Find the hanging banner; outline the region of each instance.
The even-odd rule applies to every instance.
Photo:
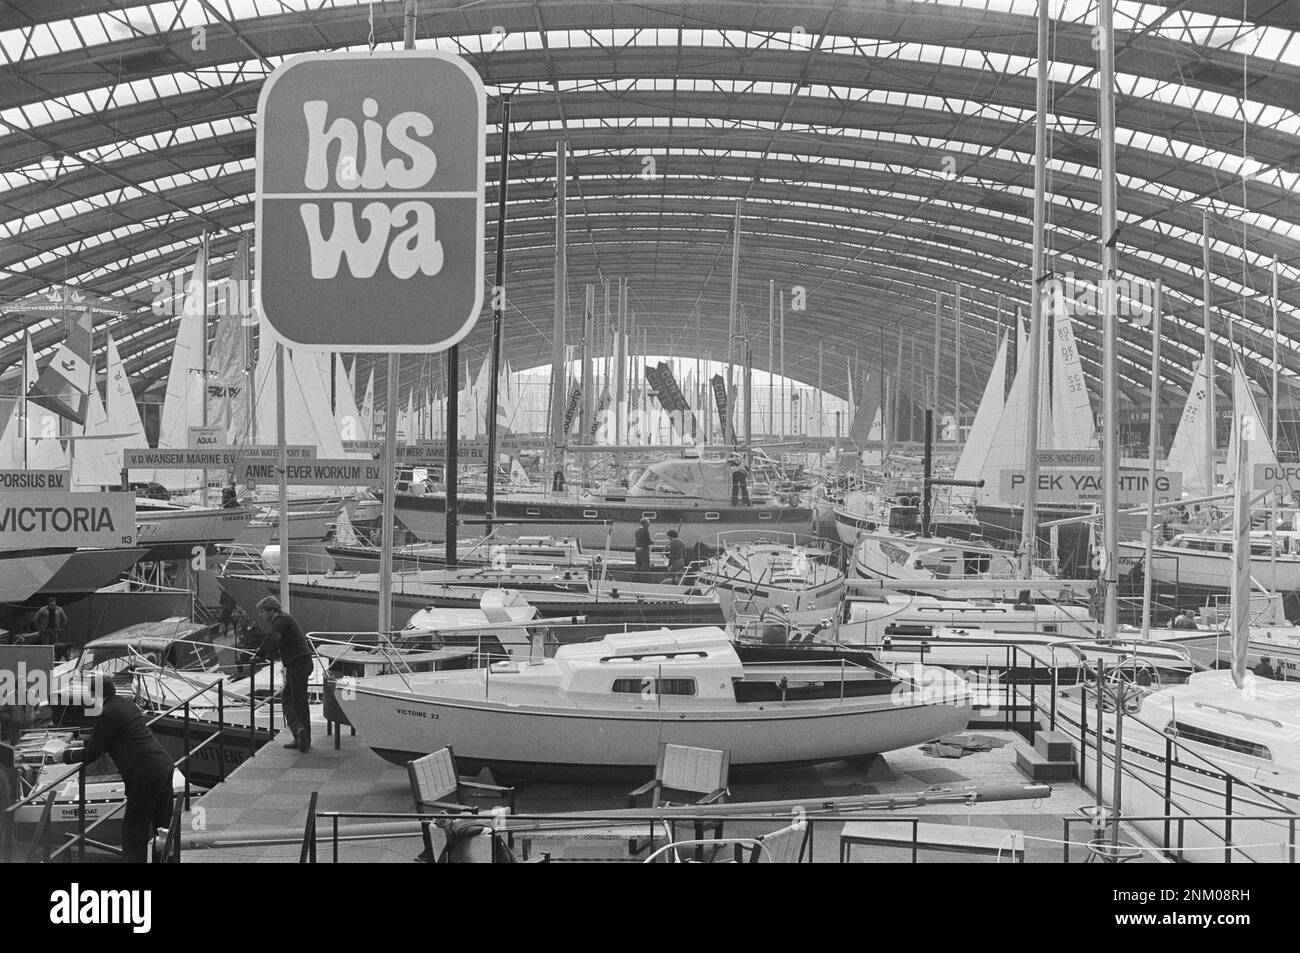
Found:
[[[369,486],[382,484],[383,465],[376,461],[353,459],[315,459],[288,462],[284,482],[294,485],[338,486]],[[276,483],[279,479],[277,461],[250,461],[244,460],[235,467],[235,480],[240,483]]]
[[[77,493],[54,491],[19,491],[6,493],[0,499],[0,551],[87,547],[104,548],[134,545],[136,532],[134,495],[125,493]]]
[[[725,383],[721,375],[714,375],[710,380],[722,432],[723,442],[726,442],[730,430],[728,422],[728,400]]]
[[[1102,481],[1097,469],[1083,469],[1039,471],[1037,502],[1056,504],[1084,504],[1101,503]],[[1119,506],[1126,507],[1146,505],[1148,497],[1148,475],[1146,470],[1121,470],[1119,486]],[[1027,482],[1025,473],[1018,469],[1002,469],[1000,479],[1000,500],[1006,503],[1023,504]],[[1181,498],[1183,473],[1175,471],[1156,472],[1156,502],[1170,502]]]
[[[602,393],[592,421],[589,436],[594,439],[601,426],[602,417],[608,410],[612,403],[612,397],[607,387]]]
[[[695,420],[685,396],[676,381],[671,367],[665,362],[659,362],[656,368],[646,367],[647,380],[650,384],[661,405],[669,413],[672,426],[684,434],[694,432]]]
[[[145,449],[128,449],[123,451],[123,467],[129,469],[226,469],[234,467],[244,460],[277,460],[279,448],[263,446],[247,446],[240,448],[226,448],[202,449],[188,448],[155,450]],[[307,445],[291,445],[286,448],[288,459],[313,459],[316,455],[316,447]]]
[[[581,400],[581,387],[580,383],[575,382],[571,391],[565,412],[563,432],[566,437],[569,433]]]

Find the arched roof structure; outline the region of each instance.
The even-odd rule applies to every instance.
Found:
[[[897,337],[918,342],[919,366],[900,385],[918,396],[931,362],[936,294],[944,315],[942,368],[953,368],[952,296],[962,289],[963,410],[974,410],[999,331],[1029,299],[1036,32],[1034,0],[649,0],[420,0],[416,45],[459,52],[479,71],[489,95],[486,275],[493,275],[501,94],[512,94],[507,243],[507,352],[517,369],[550,356],[556,142],[568,143],[569,314],[581,311],[583,284],[624,277],[652,352],[726,356],[731,220],[741,202],[741,303],[753,329],[755,361],[765,365],[768,286],[806,289],[807,311],[787,314],[787,374],[813,383],[820,342],[836,363],[825,387],[844,395],[843,356],[893,367]],[[318,0],[28,0],[0,9],[0,303],[68,284],[129,303],[132,313],[97,321],[117,338],[138,391],[163,383],[176,322],[150,308],[155,282],[189,265],[202,232],[209,233],[216,278],[253,224],[255,110],[262,81],[284,58],[306,51],[401,47],[403,3]],[[1115,5],[1119,274],[1164,285],[1166,381],[1185,391],[1201,351],[1203,221],[1208,229],[1214,335],[1221,367],[1232,343],[1263,384],[1272,370],[1271,266],[1278,261],[1279,364],[1287,377],[1300,373],[1300,9],[1285,0],[1122,0]],[[1047,247],[1050,272],[1095,282],[1099,257],[1098,102],[1093,0],[1051,0]],[[39,312],[0,317],[0,369],[16,363],[27,327],[39,352],[54,348],[62,330]],[[1141,401],[1149,380],[1149,329],[1121,321],[1120,371],[1122,396]],[[1095,315],[1081,313],[1075,327],[1095,403],[1102,345]],[[492,323],[483,319],[461,350],[482,355]],[[939,403],[952,405],[952,375],[943,373]]]

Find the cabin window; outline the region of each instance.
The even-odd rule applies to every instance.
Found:
[[[646,691],[652,694],[690,696],[696,695],[696,680],[691,678],[646,678],[622,678],[614,680],[611,692],[622,694],[641,694]]]
[[[720,518],[720,514],[716,512],[707,512],[704,514],[706,520],[717,520]]]
[[[657,515],[656,511],[642,511],[641,518],[653,520],[657,519]]]
[[[530,507],[525,509],[526,515],[535,517],[540,515],[540,508]]]
[[[1199,743],[1270,761],[1272,760],[1271,752],[1267,746],[1180,722],[1174,722],[1165,730],[1169,734],[1185,741]]]
[[[591,509],[584,509],[582,514],[584,518],[597,518],[599,514],[597,510]]]

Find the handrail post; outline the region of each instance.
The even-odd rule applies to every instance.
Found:
[[[1231,820],[1233,797],[1233,778],[1232,774],[1226,774],[1225,821],[1225,863],[1232,863],[1232,820]]]
[[[190,782],[190,759],[191,755],[190,736],[190,700],[186,699],[184,708],[183,729],[183,749],[184,753],[182,758],[185,779],[184,800],[185,808],[189,810],[191,797]]]
[[[1165,849],[1169,851],[1169,811],[1173,808],[1174,786],[1174,739],[1166,735],[1165,740]]]
[[[224,686],[225,678],[217,681],[218,697],[218,776],[220,781],[225,781],[225,755]],[[250,698],[250,717],[251,719],[253,699]]]
[[[86,810],[86,773],[87,765],[84,761],[80,766],[77,773],[78,777],[78,862],[84,862],[85,858]]]
[[[256,752],[255,741],[256,712],[257,704],[255,689],[255,662],[250,661],[249,670],[249,715],[248,748],[248,759],[253,758]]]

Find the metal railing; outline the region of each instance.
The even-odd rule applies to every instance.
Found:
[[[190,777],[191,761],[210,745],[216,747],[218,778],[224,780],[226,772],[227,728],[243,729],[243,723],[227,723],[225,685],[224,680],[194,690],[192,694],[149,718],[147,725],[152,728],[165,718],[180,717],[183,755],[173,762],[173,770],[179,769],[186,778],[182,797],[186,810],[193,796]],[[89,839],[89,835],[126,808],[125,797],[95,821],[87,825],[86,810],[86,762],[75,765],[8,806],[3,812],[6,832],[4,863],[12,862],[18,811],[43,799],[56,798],[58,788],[76,774],[78,789],[77,806],[78,830],[62,846],[52,850],[50,843],[52,820],[36,833],[43,843],[39,859],[45,862],[63,859],[75,848],[78,861],[84,860],[86,844],[105,847]],[[272,692],[264,699],[251,705],[248,710],[248,758],[277,731],[274,726],[276,693]],[[192,717],[192,705],[200,697],[216,690],[216,727],[193,745],[192,731],[203,731],[202,725],[213,725],[210,720]],[[256,711],[267,706],[269,735],[259,740]],[[255,685],[255,674],[250,674],[250,686]]]

